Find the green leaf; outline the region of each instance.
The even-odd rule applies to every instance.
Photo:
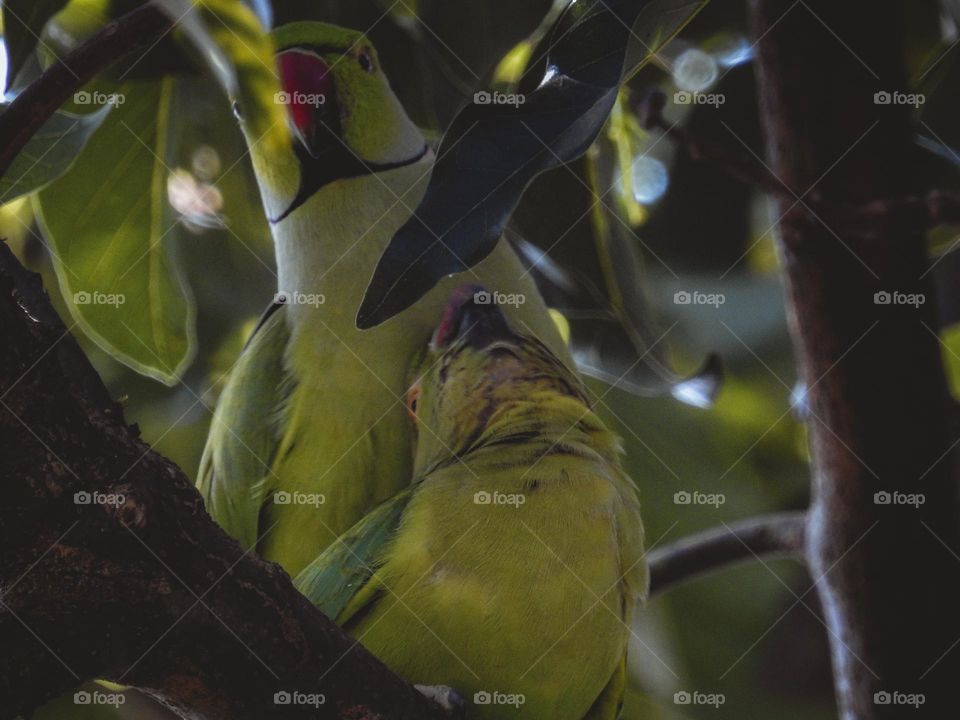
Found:
[[[8,53],[8,65],[6,81],[6,89],[10,88],[23,65],[36,47],[43,28],[49,19],[67,5],[68,0],[3,0],[2,14],[4,37]]]
[[[960,397],[960,324],[954,324],[940,330],[941,344],[941,353],[947,376],[949,388],[955,400]]]
[[[139,372],[171,385],[194,356],[194,304],[167,250],[178,224],[165,195],[171,152],[169,124],[173,79],[155,83],[128,83],[116,89],[121,100],[78,157],[72,169],[37,195],[37,214],[50,245],[55,268],[67,306],[84,332],[107,352]]]
[[[275,101],[275,94],[281,90],[273,56],[274,50],[270,37],[253,11],[246,4],[232,0],[156,0],[159,7],[176,20],[178,25],[200,52],[213,74],[231,99],[239,105],[240,111],[265,152],[278,151],[290,142],[284,107]]]
[[[16,157],[4,176],[0,178],[0,204],[7,203],[21,196],[38,190],[62,175],[71,167],[78,154],[86,144],[90,137],[103,123],[111,109],[108,104],[88,115],[76,115],[59,111],[54,114],[27,143]]]

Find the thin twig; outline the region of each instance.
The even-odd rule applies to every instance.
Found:
[[[172,20],[151,4],[146,4],[131,11],[104,26],[74,50],[45,70],[43,74],[17,95],[0,117],[0,177],[5,173],[19,152],[48,119],[86,83],[111,65],[131,52],[148,47],[164,35],[173,25]]]
[[[661,91],[653,91],[644,98],[637,110],[645,129],[659,129],[667,139],[685,149],[692,159],[713,164],[732,177],[788,204],[810,224],[824,223],[839,234],[864,239],[874,240],[910,232],[921,232],[944,224],[960,223],[960,192],[944,189],[935,189],[922,196],[911,195],[876,198],[863,203],[827,202],[815,188],[807,194],[789,187],[757,159],[709,138],[702,137],[675,123],[670,123],[663,115],[667,97]]]
[[[651,579],[650,595],[660,594],[675,585],[724,568],[732,564],[767,556],[802,558],[804,543],[806,516],[803,512],[786,512],[752,518],[702,532],[650,552],[648,559]]]

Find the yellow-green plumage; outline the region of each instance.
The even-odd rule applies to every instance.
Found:
[[[394,163],[414,159],[402,167],[328,183],[272,227],[277,253],[278,291],[323,297],[323,304],[296,304],[281,306],[258,331],[233,370],[217,407],[197,481],[213,517],[236,538],[294,574],[378,503],[390,498],[409,484],[412,470],[410,432],[402,400],[410,363],[426,342],[454,281],[444,282],[412,308],[371,331],[357,331],[354,320],[367,282],[388,241],[418,205],[432,168],[432,154],[392,93],[369,42],[359,33],[317,23],[295,23],[276,31],[277,48],[319,47],[334,77],[343,147],[368,163]],[[509,312],[567,359],[566,351],[534,285],[510,247],[504,243],[466,276],[501,292],[522,294],[527,302]],[[279,218],[297,193],[302,167],[293,147],[280,154],[264,155],[246,121],[242,120],[268,217]],[[324,504],[275,504],[279,492],[324,496]],[[365,71],[358,62],[362,53],[373,60],[373,71]]]
[[[619,465],[619,442],[590,409],[578,379],[539,341],[507,331],[495,306],[472,309],[480,330],[467,328],[449,345],[429,354],[419,388],[415,486],[375,510],[299,575],[297,586],[399,674],[414,683],[451,685],[468,699],[469,717],[554,719],[615,718],[623,691],[625,655],[633,609],[648,587],[639,508],[634,487]],[[520,713],[512,705],[472,704],[477,692],[525,696]]]

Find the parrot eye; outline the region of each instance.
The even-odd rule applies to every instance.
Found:
[[[417,413],[420,395],[421,391],[420,384],[416,383],[407,390],[406,403],[409,416],[415,423],[417,420]]]
[[[365,72],[370,73],[374,72],[374,65],[368,50],[363,50],[358,54],[357,60],[360,66]]]

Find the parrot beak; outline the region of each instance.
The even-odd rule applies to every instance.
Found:
[[[472,346],[480,348],[486,347],[497,341],[516,342],[520,339],[510,327],[503,312],[495,302],[495,295],[479,285],[463,285],[453,291],[431,341],[431,345],[434,350],[441,350],[462,338]]]
[[[310,158],[319,159],[342,149],[340,117],[333,72],[325,60],[318,55],[305,49],[294,49],[282,51],[277,58],[282,90],[277,100],[286,105],[291,129],[300,147]]]
[[[293,150],[299,165],[299,186],[281,213],[269,219],[271,224],[279,223],[327,185],[338,180],[364,176],[413,164],[425,157],[431,149],[425,142],[419,152],[398,161],[378,162],[366,159],[355,151],[344,138],[344,107],[349,108],[349,101],[341,106],[334,69],[335,61],[331,64],[324,59],[334,56],[346,56],[346,51],[328,47],[293,46],[280,51],[275,57],[282,91],[276,94],[276,101],[286,106],[289,126],[294,137]],[[344,98],[348,98],[349,88],[344,86]]]

